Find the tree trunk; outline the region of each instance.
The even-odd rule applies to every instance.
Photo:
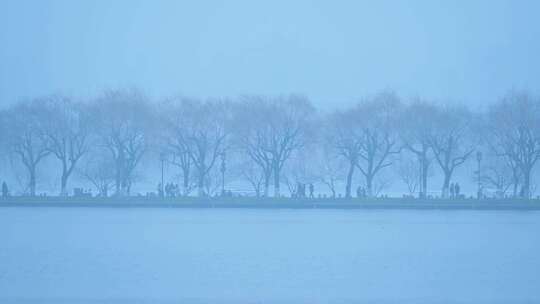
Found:
[[[519,178],[519,168],[515,166],[513,166],[512,169],[513,175],[512,173],[513,188],[513,192],[512,197],[515,198],[518,196]]]
[[[269,193],[270,176],[271,175],[265,174],[264,183],[264,197],[268,197]]]
[[[126,166],[125,162],[126,160],[123,149],[119,149],[118,157],[116,159],[116,191],[116,195],[119,196],[123,196],[124,194],[126,174],[125,169],[126,171]]]
[[[115,183],[115,191],[117,196],[120,196],[121,192],[121,185],[119,177],[117,177]]]
[[[441,193],[442,198],[448,198],[448,193],[451,177],[451,172],[444,172],[444,178],[442,190],[442,195]]]
[[[121,196],[122,189],[122,164],[121,166],[120,161],[117,160],[116,166],[115,183],[115,191],[116,196]]]
[[[367,197],[373,197],[373,175],[367,175],[366,177],[365,175],[366,181],[366,193]]]
[[[514,182],[513,187],[513,193],[512,198],[516,198],[518,194],[518,182],[516,182],[518,181]]]
[[[189,169],[183,169],[183,196],[188,196],[189,186]]]
[[[521,197],[525,199],[529,199],[530,197],[530,179],[532,166],[530,166],[523,169],[523,186],[522,190]]]
[[[107,198],[108,196],[108,189],[109,189],[108,185],[104,185],[102,188],[101,192],[101,196]]]
[[[351,194],[352,180],[354,173],[355,164],[352,161],[351,163],[348,172],[347,176],[345,193],[345,197],[347,198],[351,198]]]
[[[421,195],[422,197],[420,198],[426,198],[427,196],[427,186],[428,174],[429,164],[425,158],[424,158],[422,166],[422,174]]]
[[[205,177],[202,171],[204,170],[199,170],[198,178],[198,182],[197,186],[198,188],[198,195],[199,197],[203,197],[205,196],[204,185],[204,179]]]
[[[31,166],[29,172],[30,175],[29,180],[29,186],[30,196],[34,197],[35,195],[36,197],[36,170],[35,166]]]
[[[279,198],[280,196],[280,172],[279,167],[280,166],[276,165],[274,167],[274,197]]]
[[[60,196],[68,196],[67,189],[67,185],[68,175],[66,170],[64,169],[62,173],[61,180],[61,191]]]

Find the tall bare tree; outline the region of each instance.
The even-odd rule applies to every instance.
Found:
[[[114,162],[115,168],[115,185],[116,195],[121,196],[128,195],[134,179],[135,170],[144,154],[148,149],[153,138],[152,133],[154,125],[154,110],[149,103],[146,97],[140,92],[134,89],[122,89],[120,90],[110,90],[106,91],[91,105],[90,110],[91,118],[94,123],[95,133],[99,139],[101,146],[108,150]]]
[[[37,170],[38,164],[51,153],[48,147],[48,141],[44,129],[44,123],[47,118],[44,113],[42,104],[43,100],[39,98],[24,102],[20,102],[12,106],[5,111],[2,119],[5,130],[9,130],[5,136],[5,142],[10,152],[18,157],[27,171],[28,177],[28,185],[25,192],[34,197],[36,193],[36,186]]]
[[[44,98],[42,102],[43,110],[43,114],[48,118],[44,120],[44,133],[48,142],[48,149],[60,162],[62,167],[61,176],[61,188],[60,195],[67,196],[67,186],[68,180],[82,156],[89,151],[89,142],[88,138],[89,132],[89,121],[83,104],[75,103],[67,97],[56,95]]]
[[[352,110],[347,110],[345,111],[337,111],[328,116],[327,121],[324,128],[325,132],[324,141],[328,143],[328,150],[334,148],[337,155],[338,155],[345,160],[346,174],[345,197],[350,199],[354,173],[360,157],[361,145],[362,138],[360,132],[359,121],[356,116],[356,112]]]
[[[509,93],[497,103],[490,108],[488,115],[489,130],[491,131],[490,145],[497,155],[505,159],[507,163],[515,165],[519,169],[522,179],[522,188],[519,195],[524,198],[529,198],[531,194],[531,174],[533,169],[540,158],[540,99],[532,96],[525,92],[520,92],[514,91]]]
[[[292,96],[269,97],[257,96],[245,97],[242,104],[237,108],[235,121],[244,124],[233,128],[237,132],[236,141],[245,152],[261,169],[265,178],[265,196],[267,195],[271,176],[273,176],[274,192],[275,198],[280,196],[281,171],[292,153],[304,146],[308,140],[312,121],[314,114],[314,108],[308,99],[302,96],[290,95]]]
[[[231,107],[229,102],[221,100],[211,100],[203,101],[185,98],[179,98],[170,101],[172,105],[167,121],[169,134],[167,142],[170,149],[184,171],[184,187],[189,184],[189,170],[192,165],[196,171],[198,195],[203,196],[207,195],[205,189],[208,189],[209,175],[216,162],[227,149],[229,144],[228,141],[229,127],[231,116]]]
[[[266,122],[269,115],[275,110],[272,103],[266,98],[262,96],[246,96],[234,107],[233,132],[233,142],[259,169],[263,178],[263,196],[268,198],[270,184],[273,171],[272,161],[273,159],[270,147],[270,130],[267,126]],[[255,175],[252,171],[250,175]],[[254,168],[247,167],[251,170]]]
[[[282,168],[281,175],[282,173],[281,180],[283,180],[289,191],[290,196],[293,197],[302,198],[302,195],[309,195],[309,193],[299,192],[299,185],[305,185],[308,183],[312,183],[319,179],[318,175],[315,169],[316,168],[310,164],[317,158],[312,153],[313,148],[303,148],[294,152]]]
[[[310,153],[315,155],[316,163],[316,168],[314,168],[317,179],[330,190],[332,198],[336,198],[337,194],[337,186],[344,180],[345,176],[346,163],[342,157],[336,153],[336,149],[328,143],[323,143],[323,146]]]
[[[491,151],[484,156],[482,163],[480,175],[480,181],[483,187],[491,187],[495,189],[495,196],[499,198],[504,198],[512,187],[513,189],[512,196],[517,197],[520,178],[520,172],[518,167],[507,161],[508,159],[498,156]],[[475,179],[478,180],[478,172],[475,172]]]
[[[163,143],[166,154],[170,155],[170,162],[180,169],[182,178],[182,195],[187,196],[191,191],[192,179],[191,181],[192,171],[192,167],[191,148],[188,133],[190,120],[184,118],[189,114],[188,109],[193,101],[182,98],[173,98],[165,101],[161,106],[160,117],[163,117],[160,121],[163,127],[164,132],[161,133],[161,139]]]
[[[355,169],[359,170],[366,180],[367,195],[373,196],[373,183],[376,176],[381,170],[391,165],[391,156],[400,152],[401,146],[397,130],[398,119],[401,108],[401,104],[398,98],[393,92],[383,91],[371,98],[363,100],[353,108],[347,110],[335,112],[328,118],[326,139],[335,148],[337,153],[346,160],[348,169],[346,176],[345,197],[351,197],[352,181]]]
[[[399,131],[405,149],[414,154],[419,163],[420,182],[417,188],[419,188],[419,197],[423,198],[427,196],[428,178],[428,174],[433,158],[431,154],[430,133],[433,128],[434,121],[432,115],[436,110],[436,106],[419,99],[415,99],[413,103],[407,106],[402,113]]]
[[[265,177],[263,173],[260,169],[255,162],[248,158],[240,160],[235,169],[237,175],[239,176],[250,184],[254,192],[256,197],[260,197],[264,195]]]
[[[409,193],[408,194],[413,196],[421,184],[421,173],[419,167],[421,164],[421,162],[418,162],[408,157],[402,157],[398,163],[396,168],[396,172],[404,183],[406,184]]]
[[[438,108],[432,112],[434,123],[429,136],[429,142],[437,162],[443,173],[444,177],[442,188],[442,197],[447,198],[448,192],[452,176],[456,168],[465,163],[465,162],[475,150],[475,143],[472,137],[472,130],[473,116],[467,108],[456,106],[445,106],[447,107]]]
[[[401,104],[399,99],[393,92],[387,91],[383,91],[372,98],[361,102],[354,110],[359,121],[359,141],[360,147],[357,167],[364,177],[366,181],[366,188],[368,197],[373,195],[373,182],[376,175],[383,169],[392,165],[391,156],[400,152],[402,147],[398,133],[398,125],[401,108]]]
[[[109,197],[109,191],[115,183],[116,178],[115,165],[114,161],[107,155],[104,155],[103,151],[95,151],[89,154],[88,158],[85,156],[85,162],[80,166],[76,170],[80,176],[92,184],[96,188],[98,197]]]

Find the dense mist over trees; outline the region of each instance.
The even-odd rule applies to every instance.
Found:
[[[327,113],[318,112],[308,98],[298,95],[267,96],[253,95],[230,99],[201,99],[182,97],[173,97],[157,101],[151,100],[137,89],[106,90],[89,101],[82,101],[66,96],[52,95],[19,102],[0,111],[0,150],[7,165],[0,167],[0,179],[13,174],[22,177],[22,188],[11,187],[12,194],[36,196],[41,171],[52,171],[59,177],[57,194],[66,196],[81,183],[91,185],[97,196],[121,196],[136,195],[132,187],[139,182],[156,185],[153,189],[158,195],[203,196],[225,194],[225,184],[233,181],[251,187],[250,194],[262,197],[309,196],[314,183],[318,193],[325,193],[332,197],[375,196],[381,195],[389,183],[388,176],[407,187],[403,194],[424,198],[430,196],[444,197],[456,196],[455,171],[467,167],[469,179],[478,184],[478,197],[513,197],[530,198],[535,188],[533,177],[535,168],[540,156],[540,99],[525,92],[513,91],[493,102],[486,111],[476,112],[463,106],[442,105],[419,98],[404,100],[393,91],[385,91],[360,99],[354,106]],[[156,168],[166,164],[174,173],[179,186],[162,179]],[[434,174],[442,178],[438,193],[428,192]]]

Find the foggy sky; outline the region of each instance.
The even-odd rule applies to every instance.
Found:
[[[52,93],[88,96],[108,87],[139,86],[154,98],[175,94],[203,96],[235,96],[241,94],[303,93],[310,97],[319,108],[329,108],[346,105],[364,95],[388,88],[394,89],[405,98],[420,95],[434,99],[482,106],[496,99],[510,88],[527,89],[537,93],[540,76],[540,1],[248,1],[137,1],[133,0],[97,1],[37,1],[3,0],[0,4],[0,106],[22,98]]]

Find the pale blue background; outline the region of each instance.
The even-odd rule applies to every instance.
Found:
[[[58,92],[80,96],[91,96],[103,88],[121,86],[140,86],[154,99],[177,93],[200,96],[233,96],[252,93],[273,94],[294,92],[306,94],[321,108],[350,104],[358,97],[391,87],[406,98],[419,95],[445,102],[469,103],[482,106],[494,100],[511,88],[528,89],[537,93],[540,76],[540,1],[246,1],[137,1],[133,0],[67,1],[42,1],[0,0],[0,106],[21,98]]]

